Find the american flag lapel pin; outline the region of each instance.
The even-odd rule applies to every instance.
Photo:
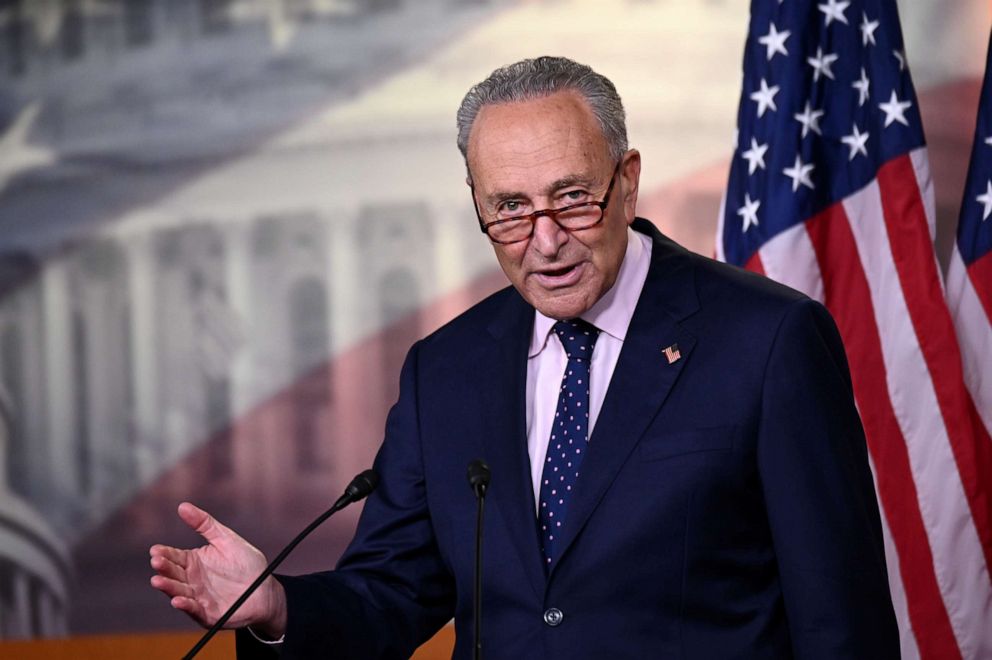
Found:
[[[677,343],[664,348],[663,352],[669,364],[673,364],[681,358],[681,355]]]

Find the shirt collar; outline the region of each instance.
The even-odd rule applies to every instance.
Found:
[[[615,282],[612,288],[580,317],[621,342],[625,340],[626,334],[649,269],[652,244],[648,237],[632,230],[628,226],[627,247]],[[543,351],[556,320],[535,310],[535,320],[528,354],[528,358],[534,358]]]

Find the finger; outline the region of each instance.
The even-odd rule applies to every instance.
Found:
[[[155,556],[150,559],[150,563],[153,569],[157,571],[159,575],[169,578],[177,580],[184,583],[188,583],[186,572],[184,568],[170,561],[166,558],[161,556]]]
[[[171,599],[170,603],[173,608],[184,612],[199,623],[205,627],[210,625],[206,620],[204,611],[201,605],[194,599],[180,596],[177,596]]]
[[[150,548],[149,553],[152,558],[157,557],[162,557],[177,565],[186,568],[188,559],[188,551],[164,545],[156,544]]]
[[[160,575],[155,575],[150,578],[150,585],[156,589],[173,598],[177,597],[193,598],[195,595],[193,589],[186,583]]]
[[[240,538],[231,530],[219,522],[215,518],[205,511],[188,502],[183,502],[178,509],[179,515],[186,524],[193,529],[212,545],[226,541],[232,538]]]

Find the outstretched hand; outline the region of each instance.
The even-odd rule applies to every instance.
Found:
[[[150,548],[151,565],[157,574],[151,577],[151,586],[171,597],[171,606],[184,612],[205,628],[213,625],[263,570],[267,562],[262,553],[232,530],[221,524],[209,514],[186,501],[178,507],[179,517],[208,543],[196,549],[181,549],[157,544]],[[236,628],[248,625],[272,637],[279,637],[285,631],[286,619],[285,593],[280,583],[270,576],[230,619],[224,627]]]

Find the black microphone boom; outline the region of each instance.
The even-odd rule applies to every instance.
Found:
[[[289,543],[230,607],[183,658],[183,660],[191,660],[225,624],[230,618],[285,559],[299,543],[333,514],[351,504],[367,497],[378,485],[378,475],[370,469],[362,472],[351,481],[340,498],[336,501],[332,507],[323,513]]]
[[[482,563],[482,548],[483,512],[485,497],[490,481],[491,474],[488,466],[482,459],[475,459],[469,464],[467,473],[468,481],[477,500],[477,516],[475,550],[474,592],[473,606],[474,610],[474,641],[473,656],[474,660],[481,660],[482,656],[481,627]]]

